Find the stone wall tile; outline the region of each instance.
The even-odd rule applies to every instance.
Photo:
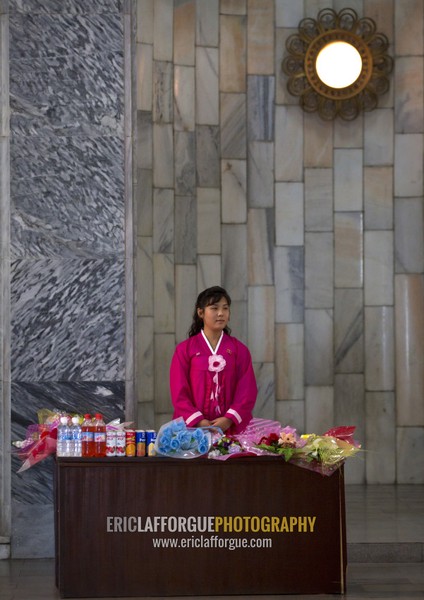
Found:
[[[247,9],[246,4],[247,0],[221,0],[220,5],[220,10],[221,14],[246,14]]]
[[[198,287],[197,291],[198,293],[207,288],[216,285],[221,286],[222,277],[221,274],[221,259],[219,255],[198,255],[197,262],[197,279]]]
[[[137,312],[138,316],[153,316],[154,309],[153,302],[153,256],[152,237],[143,237],[139,236],[137,239],[137,253],[136,258],[137,262],[136,269],[136,280],[139,282],[143,282],[143,284],[138,286],[138,293]]]
[[[365,307],[365,385],[367,390],[372,391],[393,391],[395,386],[394,339],[394,311],[393,307],[377,306],[379,307]]]
[[[334,304],[333,294],[334,278],[334,237],[332,233],[328,232],[322,232],[318,233],[305,233],[305,308],[332,308]]]
[[[175,310],[174,312],[175,300],[174,267],[174,257],[170,254],[153,254],[154,283],[153,288],[154,310],[154,321],[155,333],[170,333],[175,331]]]
[[[319,119],[316,114],[304,114],[304,155],[303,159],[305,167],[326,168],[333,167],[333,150],[334,146],[333,139],[334,123]]]
[[[276,355],[275,359],[276,369],[276,396],[278,400],[302,400],[305,394],[304,383],[304,328],[303,324],[276,324]]]
[[[275,70],[275,100],[276,104],[291,105],[299,105],[299,99],[288,92],[287,85],[288,77],[284,73],[281,67],[282,61],[286,54],[286,39],[295,32],[293,29],[288,28],[278,27],[275,32],[275,65],[279,66]]]
[[[362,289],[335,289],[335,296],[334,321],[334,350],[335,354],[334,363],[336,373],[362,373],[364,370],[364,325],[363,294]]]
[[[174,151],[175,193],[182,195],[194,195],[196,191],[196,167],[195,154],[196,150],[195,145],[195,133],[192,131],[174,131]]]
[[[220,76],[220,92],[246,92],[246,61],[247,51],[246,28],[246,16],[220,15],[220,66],[219,70]]]
[[[247,129],[246,124],[246,94],[242,93],[222,93],[220,97],[220,124],[221,158],[237,158],[242,159],[246,158]]]
[[[304,310],[304,248],[301,246],[296,247],[276,247],[274,250],[274,265],[276,296],[276,323],[299,323],[303,322]]]
[[[197,204],[195,196],[175,196],[175,235],[174,239],[175,253],[175,260],[177,264],[195,264],[197,255]]]
[[[247,101],[247,109],[248,139],[254,141],[273,141],[274,137],[274,107],[275,85],[275,79],[273,76],[253,75],[248,76]]]
[[[171,361],[175,348],[175,335],[168,333],[156,333],[154,339],[155,362],[154,367],[155,391],[155,410],[159,413],[172,413],[172,405],[170,397],[169,384],[169,370]]]
[[[138,167],[144,169],[153,169],[153,130],[152,113],[145,111],[137,111],[137,129],[138,133],[136,153]]]
[[[366,461],[366,469],[367,483],[372,484],[394,484],[396,481],[396,439],[395,416],[395,401],[393,392],[367,392],[365,396],[366,400],[365,420],[366,426],[366,437],[363,445],[369,454]]]
[[[424,103],[423,82],[424,60],[423,56],[409,56],[407,57],[397,57],[396,61],[395,78],[394,84],[396,89],[395,102],[395,131],[398,133],[416,133],[424,131]],[[414,90],[413,94],[410,90]]]
[[[275,292],[273,286],[248,286],[248,344],[252,357],[253,362],[273,362],[275,345],[274,320],[269,317],[275,314]]]
[[[396,55],[400,56],[415,55],[413,54],[423,53],[423,24],[424,20],[423,7],[421,0],[402,0],[402,2],[396,1],[394,3],[395,36],[394,41],[396,51]]]
[[[364,133],[363,132],[363,113],[361,113],[352,121],[348,121],[341,119],[336,119],[334,122],[334,144],[335,148],[362,148],[364,144],[363,137]]]
[[[364,281],[365,305],[393,305],[393,275],[394,271],[393,260],[393,232],[389,231],[365,231],[364,258]]]
[[[394,183],[394,193],[396,197],[417,197],[422,196],[423,190],[423,179],[422,158],[424,151],[423,134],[395,134],[395,141]]]
[[[363,214],[358,212],[335,212],[334,217],[335,257],[335,287],[342,288],[363,287],[363,272],[364,268],[363,259]]]
[[[306,386],[305,409],[305,433],[311,433],[322,434],[330,428],[334,422],[334,390],[333,386]]]
[[[197,252],[200,254],[219,254],[221,250],[220,219],[220,190],[212,188],[197,188]]]
[[[219,42],[219,0],[196,0],[196,44],[199,46],[206,46],[217,47]]]
[[[238,300],[247,300],[247,287],[246,283],[248,279],[247,258],[247,225],[243,224],[222,224],[222,283],[229,293],[233,301]]]
[[[313,169],[305,169],[305,231],[333,231],[333,174],[332,169],[319,168]]]
[[[173,188],[174,183],[174,164],[173,141],[173,129],[171,124],[153,124],[153,182],[155,187]]]
[[[196,274],[196,265],[176,265],[175,272],[175,306],[176,322],[175,339],[177,344],[188,337],[188,331],[191,325],[195,302],[197,297]]]
[[[172,61],[173,55],[173,0],[155,0],[154,5],[153,30],[153,37],[154,59],[159,60]]]
[[[394,154],[393,139],[394,130],[393,117],[394,114],[392,109],[380,108],[366,114],[364,120],[365,124],[364,143],[364,164],[368,166],[392,165]]]
[[[395,198],[395,273],[424,273],[424,231],[423,224],[424,220],[423,207],[423,201],[422,197],[419,198]]]
[[[287,424],[296,429],[299,433],[305,431],[305,402],[302,400],[284,400],[276,402],[275,417],[283,426]]]
[[[153,253],[172,253],[174,250],[174,234],[175,230],[174,223],[174,214],[175,210],[174,195],[174,191],[170,189],[155,189],[153,199],[153,222],[154,226],[153,235]]]
[[[174,100],[173,93],[173,88],[174,68],[172,62],[158,61],[154,61],[153,66],[153,90],[152,94],[153,102],[153,121],[156,123],[171,123],[174,115],[173,110],[173,104]],[[175,75],[177,79],[181,76],[177,71]]]
[[[274,263],[273,258],[273,247],[270,241],[275,224],[273,211],[268,209],[249,209],[248,214],[248,220],[247,224],[248,238],[247,248],[248,252],[248,281],[249,285],[271,285],[274,283],[273,270]]]
[[[336,149],[334,152],[334,202],[335,210],[344,211],[358,211],[362,210],[363,202],[363,151],[359,149]]]
[[[248,165],[247,174],[248,184],[247,188],[248,200],[248,206],[252,208],[265,208],[274,206],[274,144],[267,142],[250,142],[248,146]]]
[[[137,320],[137,379],[138,383],[137,388],[137,402],[153,402],[155,397],[154,384],[154,327],[153,316],[149,317],[139,317]]]
[[[137,42],[142,42],[148,44],[153,44],[153,37],[154,29],[153,25],[154,11],[154,0],[140,0],[136,2],[137,31],[136,36]]]
[[[400,484],[424,484],[424,427],[397,427],[397,482]],[[411,455],[414,455],[414,460],[411,460]]]
[[[303,6],[303,2],[293,2],[293,0],[276,0],[275,5],[275,9],[276,27],[288,27],[297,29],[300,20],[304,18]],[[311,13],[311,15],[314,19],[315,15]]]
[[[272,74],[274,71],[274,0],[247,0],[248,17],[247,28],[247,70],[249,74]]]
[[[247,219],[247,177],[246,160],[223,160],[221,163],[221,219],[222,223],[246,223]]]
[[[387,167],[364,167],[364,225],[365,229],[393,229],[393,166]]]
[[[303,199],[304,187],[302,183],[291,183],[277,182],[275,185],[275,203],[276,225],[275,241],[276,245],[285,246],[299,246],[303,245],[304,239],[304,203]]]
[[[303,136],[298,133],[303,130],[303,116],[300,108],[292,106],[275,106],[275,125],[276,129],[275,134],[275,179],[278,181],[303,181]]]
[[[174,54],[174,60],[175,64],[184,65],[194,65],[195,54],[196,12],[196,0],[190,0],[183,2],[175,3],[174,10],[174,27],[173,32]]]
[[[200,187],[213,187],[218,188],[220,185],[220,162],[219,151],[220,129],[216,126],[205,126],[196,126],[196,165],[197,185]]]
[[[195,70],[193,67],[176,65],[174,69],[174,129],[177,131],[193,131],[195,126],[195,89],[199,90],[199,82],[196,82],[196,89],[195,86]]]
[[[258,391],[257,398],[253,413],[255,417],[274,420],[275,416],[275,378],[274,371],[275,367],[273,362],[253,363]]]
[[[152,183],[153,174],[151,169],[137,169],[137,176],[136,199],[137,230],[136,233],[141,236],[153,236],[153,181]]]
[[[196,123],[200,124],[219,125],[219,80],[218,76],[219,60],[218,48],[200,47],[199,45],[196,50],[196,87],[195,91],[196,105]]]
[[[305,314],[305,381],[306,385],[321,385],[328,386],[333,384],[334,359],[333,354],[333,310],[327,309],[306,309]]]
[[[143,44],[139,43],[137,46],[136,62],[137,60],[137,81],[143,81],[143,85],[138,85],[136,89],[137,93],[137,98],[136,105],[138,110],[152,111],[153,70],[153,46],[150,44]]]

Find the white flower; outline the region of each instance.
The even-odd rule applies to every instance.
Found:
[[[212,372],[218,373],[224,369],[226,365],[226,361],[222,355],[213,355],[209,356],[209,363],[208,370]]]

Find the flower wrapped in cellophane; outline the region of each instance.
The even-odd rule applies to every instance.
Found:
[[[212,444],[212,434],[210,430],[200,427],[187,427],[183,418],[179,417],[163,425],[159,430],[155,444],[155,451],[157,455],[179,458],[186,458],[184,459],[195,458],[207,454]]]

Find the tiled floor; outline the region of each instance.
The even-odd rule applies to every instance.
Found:
[[[347,576],[347,592],[344,597],[350,600],[372,599],[377,600],[424,600],[424,486],[346,486],[347,533],[349,562]],[[40,560],[22,560],[0,561],[0,600],[58,600],[59,596],[54,584],[54,561],[50,559]],[[283,600],[324,600],[340,598],[336,595],[301,596],[283,595],[279,596],[251,596],[242,598],[255,600],[279,598]],[[216,600],[227,600],[222,595]]]

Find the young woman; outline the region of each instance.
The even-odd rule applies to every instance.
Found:
[[[177,345],[171,364],[170,373],[170,384],[171,396],[174,408],[174,418],[183,417],[188,426],[216,426],[231,434],[238,433],[244,429],[252,418],[252,412],[257,396],[257,387],[250,352],[246,346],[230,334],[229,323],[231,299],[225,289],[216,286],[207,289],[200,293],[196,303],[188,339]]]

